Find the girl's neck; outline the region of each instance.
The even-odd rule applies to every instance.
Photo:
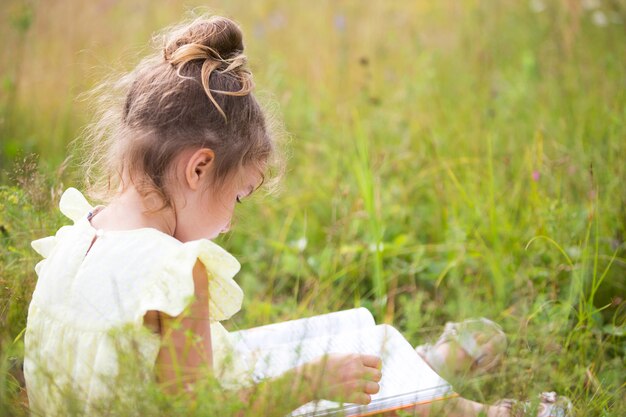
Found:
[[[160,199],[152,194],[145,197],[138,193],[135,187],[130,185],[116,195],[108,205],[101,210],[91,219],[91,223],[94,228],[106,231],[139,229],[142,228],[153,228],[170,235],[174,234],[176,223],[174,212],[171,208],[167,208],[158,210],[161,205]]]

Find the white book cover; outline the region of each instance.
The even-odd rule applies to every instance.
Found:
[[[290,416],[363,416],[403,408],[456,396],[450,384],[433,371],[430,367],[415,351],[408,341],[394,328],[388,325],[376,325],[373,316],[366,308],[358,308],[302,319],[284,322],[231,333],[237,350],[246,351],[257,357],[254,376],[258,380],[278,376],[290,369],[329,353],[359,353],[379,356],[382,360],[382,378],[380,382],[380,391],[373,396],[370,404],[364,405],[326,401],[316,401],[304,405],[292,412]]]

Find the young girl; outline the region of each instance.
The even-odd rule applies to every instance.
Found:
[[[31,411],[36,415],[104,414],[106,402],[128,390],[140,389],[143,381],[155,378],[168,392],[192,391],[212,374],[216,376],[229,351],[228,335],[218,321],[229,318],[240,309],[243,293],[232,277],[240,270],[237,260],[210,240],[229,230],[234,208],[260,186],[275,149],[263,112],[251,92],[254,84],[243,53],[242,33],[235,23],[223,17],[202,18],[176,28],[166,35],[162,50],[144,60],[115,86],[123,91],[123,103],[104,109],[90,137],[95,147],[91,163],[104,168],[103,179],[112,194],[106,206],[92,207],[76,189],[69,188],[61,197],[60,210],[75,223],[61,228],[56,235],[33,242],[33,246],[45,259],[36,266],[39,279],[30,305],[25,340],[26,354],[24,367]],[[229,376],[223,378],[223,386],[238,390],[250,413],[284,415],[303,403],[320,398],[366,404],[379,389],[381,359],[374,356],[331,354],[287,372],[280,378],[259,383],[253,395],[245,376],[246,362],[234,357]],[[481,411],[490,416],[509,415],[510,404],[489,407],[462,399],[447,400],[450,415],[477,416]],[[462,360],[474,360],[450,338],[428,352],[427,358],[458,356]],[[119,385],[119,377],[132,371],[134,384]],[[429,405],[414,409],[420,415],[430,415]],[[285,395],[275,387],[291,388]]]

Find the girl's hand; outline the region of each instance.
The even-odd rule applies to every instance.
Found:
[[[382,376],[380,369],[382,363],[380,358],[372,355],[358,354],[330,354],[321,357],[314,361],[306,364],[300,369],[301,375],[305,382],[312,384],[315,399],[323,399],[361,404],[368,404],[371,400],[371,395],[379,392],[380,388],[378,383]]]

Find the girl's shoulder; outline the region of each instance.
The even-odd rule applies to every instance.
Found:
[[[111,279],[129,286],[129,293],[131,287],[141,291],[146,310],[158,310],[174,316],[181,313],[194,293],[193,274],[194,266],[198,260],[205,266],[209,283],[212,320],[226,320],[240,309],[243,296],[242,290],[233,279],[241,265],[231,254],[210,240],[202,239],[183,243],[173,237],[154,228],[145,228],[116,231],[103,231],[95,229],[88,219],[95,209],[77,189],[69,188],[63,193],[59,204],[61,212],[75,223],[62,227],[55,235],[33,241],[32,246],[44,259],[35,267],[41,282],[44,276],[54,276],[55,281],[62,275],[73,281],[80,274],[97,274],[103,277],[100,283]],[[131,275],[136,278],[131,281],[123,278]]]
[[[90,221],[91,217],[101,206],[95,207],[89,203],[82,193],[75,188],[68,188],[62,195],[59,202],[59,210],[74,223],[62,226],[54,235],[32,241],[31,245],[35,251],[45,258],[49,258],[55,252],[63,251],[72,259],[64,259],[68,261],[83,262],[87,257],[94,258],[108,257],[120,255],[114,250],[100,250],[100,247],[110,245],[118,248],[122,247],[129,249],[124,254],[124,260],[128,261],[134,256],[144,257],[148,254],[160,259],[164,253],[171,252],[183,245],[180,241],[156,229],[150,228],[142,228],[127,230],[106,231],[94,228]]]

